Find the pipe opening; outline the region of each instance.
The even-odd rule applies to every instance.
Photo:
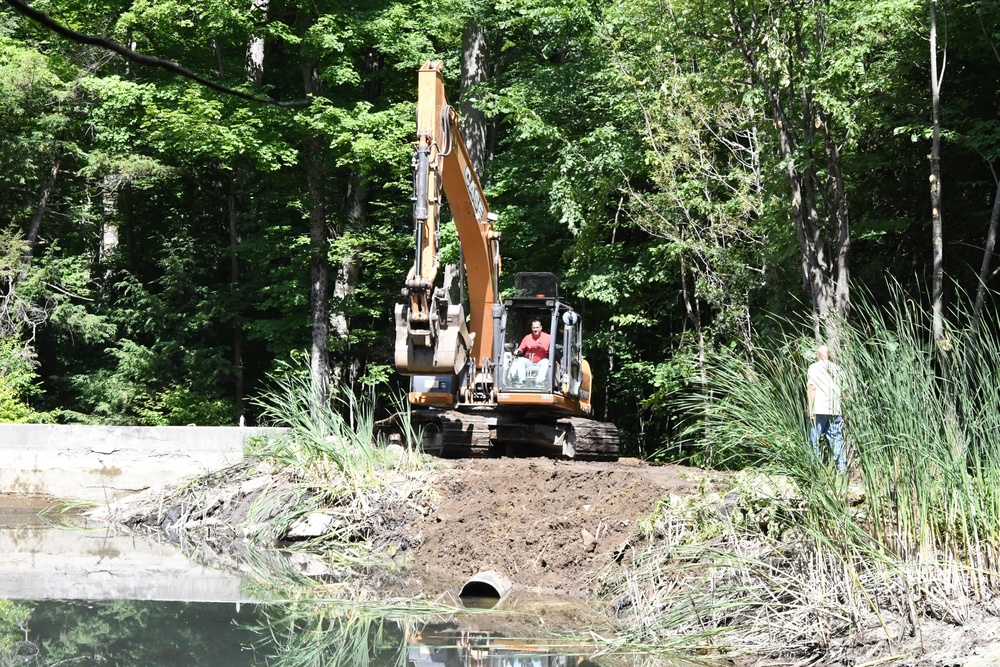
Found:
[[[485,571],[477,574],[464,584],[459,594],[459,598],[465,607],[492,608],[510,591],[512,586],[510,580],[503,576],[491,571]]]
[[[459,598],[466,598],[470,597],[479,598],[493,598],[498,600],[501,596],[500,592],[492,585],[486,582],[476,581],[470,581],[464,585],[460,593]]]

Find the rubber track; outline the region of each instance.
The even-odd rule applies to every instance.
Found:
[[[545,456],[559,458],[567,457],[561,445],[536,439],[533,444],[518,443],[512,451],[508,443],[498,442],[497,428],[498,414],[492,410],[469,411],[422,409],[411,412],[412,424],[424,433],[423,449],[428,453],[447,458],[482,458],[508,455]],[[613,461],[619,458],[619,433],[614,424],[578,417],[563,417],[554,422],[534,421],[514,422],[524,425],[528,431],[551,433],[555,429],[565,432],[573,445],[568,458],[579,460],[596,460]],[[512,424],[508,417],[503,424],[509,429]],[[547,431],[530,428],[547,425]],[[392,418],[383,423],[391,424]]]
[[[559,421],[567,421],[571,422],[575,437],[574,447],[575,451],[574,459],[583,460],[617,460],[620,448],[620,441],[618,429],[614,424],[585,418],[570,418]]]

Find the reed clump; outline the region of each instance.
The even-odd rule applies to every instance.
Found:
[[[271,378],[271,388],[256,400],[262,423],[289,429],[285,435],[262,440],[248,455],[280,471],[281,484],[271,486],[249,505],[247,516],[256,543],[279,543],[285,548],[311,551],[342,565],[364,566],[391,559],[393,549],[384,548],[394,540],[405,543],[403,526],[414,512],[429,513],[433,494],[426,472],[432,468],[429,458],[410,446],[388,445],[375,426],[376,402],[374,392],[360,395],[344,387],[321,392],[305,368],[288,367]],[[404,430],[409,428],[405,410],[399,422]],[[399,531],[392,528],[393,521],[399,524]],[[403,442],[418,442],[417,436]]]
[[[319,388],[306,369],[289,365],[272,376],[269,389],[253,401],[260,410],[259,420],[264,424],[288,428],[287,436],[265,439],[252,454],[268,457],[287,465],[308,467],[319,476],[329,474],[340,475],[349,484],[361,487],[379,484],[386,470],[415,470],[426,466],[427,459],[411,448],[401,447],[387,448],[376,428],[376,401],[374,391],[360,394],[344,387]],[[410,430],[405,406],[402,410],[401,429]],[[419,442],[416,437],[404,438],[402,442]]]
[[[838,474],[828,456],[816,458],[809,440],[804,383],[816,344],[789,336],[746,357],[722,356],[711,359],[709,393],[687,401],[691,415],[699,415],[698,432],[717,457],[749,464],[726,494],[663,504],[648,523],[649,545],[633,554],[632,566],[607,574],[603,589],[617,614],[629,622],[628,640],[644,647],[669,646],[680,637],[707,651],[835,658],[838,651],[881,659],[890,651],[919,645],[929,620],[959,626],[980,615],[996,614],[990,603],[999,591],[997,548],[1000,535],[1000,340],[986,327],[949,331],[942,345],[930,336],[930,315],[899,293],[889,306],[857,303],[854,318],[836,329],[836,360],[843,370],[843,402],[849,458],[848,474]]]

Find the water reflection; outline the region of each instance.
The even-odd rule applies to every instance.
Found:
[[[22,628],[7,628],[0,644],[9,648],[0,659],[0,664],[19,664],[31,667],[46,665],[170,666],[185,665],[267,665],[268,656],[257,649],[256,636],[242,625],[246,621],[252,622],[256,612],[253,607],[214,603],[156,602],[127,600],[99,602],[47,600],[35,603],[17,603],[31,612]]]
[[[586,655],[558,643],[515,640],[461,628],[460,621],[421,623],[408,619],[351,612],[337,604],[318,603],[252,604],[194,603],[157,601],[114,601],[98,602],[49,600],[37,602],[0,601],[0,664],[33,667],[60,664],[163,667],[181,665],[297,667],[565,667],[569,665],[607,665],[611,663],[587,660]]]
[[[543,642],[529,642],[496,636],[485,632],[461,631],[445,626],[427,626],[407,644],[407,667],[566,667],[570,665],[599,667],[600,663],[590,660],[583,656],[572,654],[572,648]]]
[[[387,604],[357,587],[337,587],[337,595],[351,589],[357,593],[348,600],[315,599],[333,595],[334,587],[292,587],[264,588],[259,564],[222,569],[201,563],[173,545],[160,539],[83,526],[57,527],[33,520],[13,521],[0,510],[0,665],[47,665],[168,666],[185,665],[295,667],[550,667],[623,664],[622,659],[588,659],[595,646],[532,636],[545,635],[543,618],[552,620],[553,609],[533,608],[526,613],[484,612],[454,606],[402,600]]]
[[[253,596],[245,590],[243,578],[236,572],[202,565],[165,540],[123,533],[104,527],[94,530],[80,528],[61,529],[43,525],[0,528],[0,597],[35,600],[58,599],[100,600],[133,599],[219,602],[249,601]]]

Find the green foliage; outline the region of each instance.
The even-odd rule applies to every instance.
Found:
[[[217,378],[228,370],[216,353],[210,353],[203,350],[183,350],[169,344],[146,346],[134,340],[122,338],[106,352],[115,361],[110,367],[72,375],[67,378],[76,391],[85,398],[86,413],[66,413],[65,418],[77,421],[117,424],[166,425],[221,425],[236,423],[232,402],[219,393]]]
[[[0,423],[25,423],[45,420],[45,416],[31,408],[27,401],[41,392],[38,381],[34,358],[30,348],[25,348],[24,344],[15,337],[0,338]]]
[[[346,389],[337,388],[330,402],[323,402],[324,391],[316,385],[309,371],[307,357],[299,356],[270,377],[271,388],[253,401],[260,407],[262,423],[291,429],[287,436],[271,440],[266,449],[258,454],[273,457],[284,463],[300,466],[333,465],[353,489],[380,485],[379,478],[385,469],[414,464],[414,452],[406,452],[402,457],[386,449],[376,432],[374,414],[374,394],[358,396]]]
[[[32,612],[31,607],[25,604],[11,600],[0,600],[0,660],[5,664],[17,664],[21,647],[24,642],[25,628]]]

